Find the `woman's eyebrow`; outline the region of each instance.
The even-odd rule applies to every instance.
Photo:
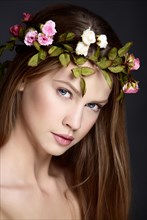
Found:
[[[82,94],[80,90],[79,92],[70,82],[66,81],[58,80],[54,80],[55,82],[59,82],[67,85],[79,96],[83,95]]]
[[[69,86],[78,96],[81,96],[82,95],[81,91],[78,91],[70,82],[61,80],[53,80],[56,82],[62,83]],[[104,100],[96,100],[91,102],[98,103],[102,103],[106,104],[108,101],[108,99]]]

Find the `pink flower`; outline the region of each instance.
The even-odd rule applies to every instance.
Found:
[[[13,36],[18,37],[21,29],[22,29],[22,26],[20,25],[16,25],[18,24],[15,25],[10,27],[10,32]]]
[[[40,45],[47,46],[52,44],[53,42],[53,38],[45,35],[46,34],[40,33],[38,35],[38,41]]]
[[[127,82],[123,87],[123,92],[128,94],[133,93],[137,93],[139,89],[138,82]]]
[[[35,41],[37,40],[37,36],[38,34],[36,30],[29,30],[26,34],[24,39],[24,43],[28,46],[32,46]]]
[[[134,61],[134,65],[131,69],[131,70],[135,70],[139,69],[140,65],[140,61],[139,58],[135,58]]]
[[[31,20],[32,19],[32,15],[28,13],[24,12],[23,15],[23,21],[27,22]]]
[[[135,70],[139,69],[140,65],[140,61],[139,58],[135,58],[133,54],[130,54],[127,59],[128,67],[129,65],[130,70]]]
[[[50,37],[54,36],[57,31],[56,32],[55,26],[55,22],[51,20],[47,21],[44,25],[41,25],[41,27],[43,34],[47,35],[45,36],[50,36]]]

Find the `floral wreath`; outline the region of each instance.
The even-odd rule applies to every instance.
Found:
[[[10,33],[14,36],[4,45],[0,46],[0,57],[4,50],[8,49],[12,51],[16,48],[17,44],[16,43],[18,40],[27,46],[35,46],[37,53],[30,58],[28,62],[28,66],[34,67],[38,65],[41,61],[46,59],[47,55],[51,57],[58,57],[59,61],[63,67],[67,67],[71,60],[78,66],[72,69],[72,73],[75,78],[80,77],[80,83],[83,96],[86,91],[86,86],[85,82],[84,77],[88,76],[94,73],[94,71],[91,67],[82,66],[87,60],[91,61],[97,65],[101,70],[110,88],[112,88],[112,81],[110,76],[110,72],[115,74],[120,82],[121,86],[121,90],[117,100],[123,99],[124,93],[135,93],[139,91],[138,82],[132,77],[132,70],[137,70],[140,66],[140,62],[139,58],[135,58],[133,54],[129,54],[128,51],[132,45],[132,42],[126,43],[122,48],[118,49],[114,47],[109,51],[107,56],[100,57],[100,50],[107,47],[108,43],[106,34],[97,35],[92,31],[90,27],[88,29],[84,30],[81,36],[81,41],[79,41],[75,47],[72,43],[76,35],[72,32],[62,33],[58,38],[56,42],[54,42],[54,36],[57,32],[55,22],[51,20],[46,21],[45,24],[41,24],[38,31],[33,27],[28,26],[31,25],[32,15],[28,13],[23,13],[23,22],[26,26],[20,25],[15,25],[10,28]],[[87,56],[89,48],[91,44],[96,44],[97,48],[96,52],[92,56]],[[2,74],[8,66],[9,61],[5,61],[4,63],[0,63],[0,74]],[[47,47],[48,50],[46,50],[46,45]]]

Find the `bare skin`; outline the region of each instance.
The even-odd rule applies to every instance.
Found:
[[[48,178],[37,182],[33,184],[34,183],[29,183],[23,184],[25,183],[3,184],[1,187],[1,206],[0,219],[2,220],[9,219],[25,219],[29,220],[33,219],[37,220],[52,219],[80,219],[80,211],[78,203],[76,198],[68,189],[64,176],[62,171],[62,175],[54,176],[48,176]]]

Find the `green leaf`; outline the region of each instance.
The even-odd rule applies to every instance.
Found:
[[[49,53],[51,57],[55,57],[60,55],[63,51],[64,50],[60,47],[56,46],[52,46],[48,51],[48,53]]]
[[[107,60],[106,57],[105,57],[101,58],[101,59],[98,63],[97,61],[97,65],[102,69],[105,69],[111,66],[112,62],[111,60]]]
[[[12,37],[11,36],[10,41],[15,41],[19,38],[15,37]]]
[[[41,60],[45,60],[47,55],[47,52],[41,49],[39,53],[39,57]]]
[[[0,57],[4,51],[6,47],[7,46],[3,45],[1,46],[0,47]]]
[[[123,97],[124,99],[124,94],[122,90],[121,90],[119,95],[117,97],[117,101],[122,101]]]
[[[109,51],[108,56],[109,60],[114,60],[117,56],[117,49],[118,48],[114,47]]]
[[[77,78],[81,76],[81,68],[79,67],[75,67],[77,68],[73,68],[72,71],[74,77]]]
[[[15,45],[15,41],[8,41],[6,44],[6,48],[10,50],[11,52],[13,50]]]
[[[59,47],[55,46],[51,46],[49,50],[48,49],[48,54],[51,54]]]
[[[102,71],[102,72],[107,83],[110,89],[112,89],[113,82],[111,77],[109,73],[103,70]]]
[[[97,61],[100,53],[100,48],[98,46],[98,48],[94,54],[89,57],[89,59],[95,62]]]
[[[75,58],[74,56],[74,61],[76,65],[82,65],[88,60],[82,56],[76,56]]]
[[[35,46],[36,50],[40,51],[40,45],[36,40],[33,45]]]
[[[120,72],[119,76],[122,87],[124,86],[124,83],[125,85],[128,81],[128,77],[126,73],[125,75],[121,73]]]
[[[74,51],[73,50],[73,49],[70,45],[66,44],[63,44],[63,45],[65,48],[66,49],[70,52]]]
[[[75,34],[72,32],[68,32],[66,36],[66,41],[70,41],[74,39],[75,38]]]
[[[58,39],[58,42],[65,42],[66,40],[67,33],[64,33],[60,35]]]
[[[118,55],[121,57],[123,57],[128,51],[132,45],[134,43],[131,42],[127,42],[129,43],[126,43],[123,47],[118,50]]]
[[[96,57],[93,55],[89,57],[89,60],[96,62],[97,61],[97,57]]]
[[[120,65],[123,63],[123,59],[120,57],[116,57],[114,61],[113,59],[113,66]]]
[[[80,67],[81,69],[81,75],[83,76],[87,76],[91,75],[95,72],[93,68],[87,67]]]
[[[68,65],[70,62],[70,55],[68,53],[64,53],[60,55],[59,58],[60,62],[64,67],[68,66]]]
[[[94,54],[94,56],[98,58],[100,54],[100,48],[99,46]]]
[[[125,66],[121,65],[116,66],[108,67],[109,70],[114,73],[118,73],[122,72],[125,68]]]
[[[28,66],[34,67],[38,65],[39,61],[39,53],[36,54],[29,59]]]
[[[70,41],[74,39],[75,35],[73,32],[67,32],[69,33],[64,33],[59,36],[58,41],[59,42],[61,42]]]
[[[86,92],[86,84],[84,78],[81,78],[80,81],[80,85],[82,93],[82,96],[84,96]]]

